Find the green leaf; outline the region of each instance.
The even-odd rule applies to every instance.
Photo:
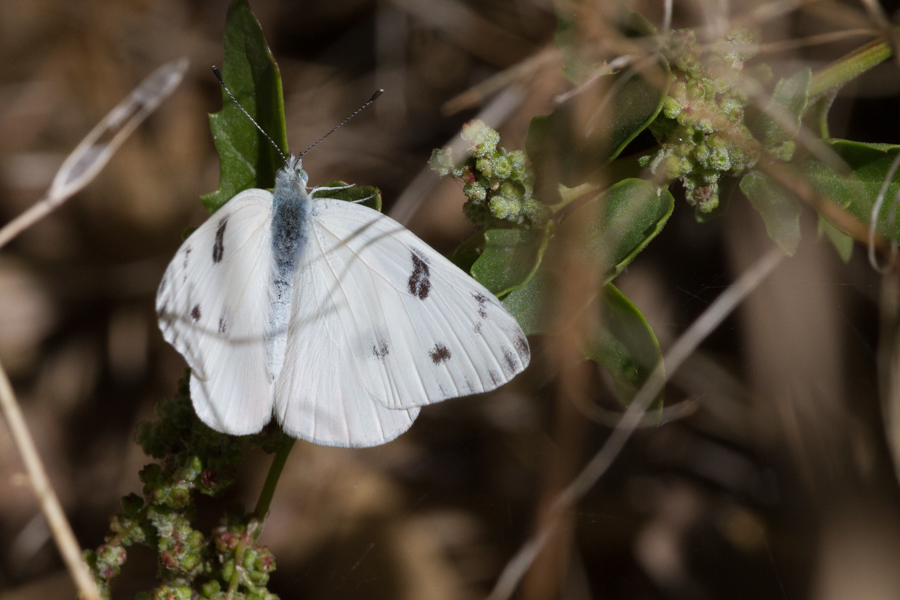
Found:
[[[612,102],[606,100],[599,102],[597,111],[585,121],[583,114],[577,119],[573,105],[563,105],[548,116],[537,116],[532,119],[526,141],[526,151],[538,176],[573,187],[585,182],[601,168],[617,157],[628,144],[656,118],[660,111],[667,92],[669,77],[664,91],[634,71],[626,70],[614,76],[610,91]],[[590,127],[590,136],[585,136],[585,130]]]
[[[592,255],[603,274],[611,279],[623,271],[641,250],[659,233],[674,209],[674,199],[666,188],[658,192],[654,185],[644,179],[626,179],[609,188],[601,195],[572,212],[559,228],[559,236],[574,236],[576,245]]]
[[[843,262],[847,264],[852,256],[854,245],[854,239],[842,231],[826,219],[821,215],[819,215],[818,222],[818,236],[826,235],[838,253]]]
[[[763,219],[769,236],[774,241],[790,256],[795,253],[801,237],[799,219],[802,208],[793,194],[767,175],[758,170],[752,170],[749,174],[743,177],[740,184],[740,188]]]
[[[538,268],[550,238],[550,227],[539,229],[526,230],[516,229],[495,229],[484,232],[485,246],[484,251],[471,267],[472,276],[494,294],[500,297],[527,284]]]
[[[485,245],[485,241],[483,232],[477,232],[468,238],[453,251],[449,258],[455,265],[467,273],[470,273],[472,267],[484,250]]]
[[[777,84],[772,97],[766,109],[755,124],[753,128],[754,136],[765,145],[775,145],[791,140],[796,136],[799,130],[803,113],[806,109],[809,99],[808,91],[812,75],[811,69],[805,68],[788,79],[781,79]]]
[[[223,80],[243,107],[275,142],[284,154],[288,154],[285,128],[282,86],[279,70],[269,49],[259,24],[245,0],[233,0],[228,9],[225,30],[225,54],[222,72]],[[217,190],[202,197],[204,205],[211,214],[238,193],[248,188],[273,188],[276,172],[285,162],[272,145],[241,112],[239,108],[223,90],[223,109],[209,117],[215,145],[220,157],[220,182]]]
[[[601,317],[593,334],[585,343],[585,355],[606,369],[613,380],[618,399],[627,406],[647,380],[656,366],[662,359],[662,353],[657,339],[649,324],[636,306],[611,283],[604,287],[600,300]],[[651,408],[661,408],[663,401],[662,390]]]
[[[578,248],[583,252],[591,268],[598,269],[606,284],[620,273],[661,230],[674,209],[674,199],[668,190],[657,191],[651,183],[641,179],[627,179],[615,185],[599,196],[572,212],[557,230],[557,234],[549,243],[547,252],[552,253],[560,248],[562,238],[566,246]],[[552,269],[555,260],[545,258],[536,273],[522,288],[510,292],[503,301],[508,310],[515,316],[527,334],[550,333],[551,320],[556,303],[554,295],[562,286]]]
[[[315,198],[329,198],[353,202],[357,202],[365,198],[366,200],[358,203],[381,212],[382,208],[382,196],[380,190],[373,186],[360,186],[354,185],[343,189],[337,189],[317,194]],[[334,181],[319,187],[323,188],[348,186],[348,184],[342,181]]]
[[[549,326],[555,304],[556,299],[552,292],[559,287],[554,284],[552,275],[548,269],[539,269],[537,273],[521,288],[510,293],[501,302],[516,319],[526,336],[545,333],[550,333]]]
[[[893,162],[900,151],[900,146],[885,144],[869,144],[844,140],[833,139],[825,141],[849,167],[852,172],[846,175],[838,173],[818,159],[811,157],[801,166],[800,171],[810,182],[818,193],[830,199],[864,224],[869,225],[876,198]],[[894,175],[888,187],[883,205],[876,222],[877,231],[889,239],[900,240],[900,228],[897,224],[889,225],[893,200],[900,191],[900,169]],[[896,221],[900,221],[899,213]]]

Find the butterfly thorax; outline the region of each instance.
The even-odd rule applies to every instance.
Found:
[[[273,195],[272,242],[273,257],[272,284],[270,288],[270,305],[267,370],[273,381],[280,373],[284,358],[284,352],[289,322],[293,282],[297,267],[297,263],[309,236],[308,217],[313,202],[306,191],[307,175],[300,167],[299,159],[293,160],[288,165],[277,172]]]

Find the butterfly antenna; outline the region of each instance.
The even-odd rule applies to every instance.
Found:
[[[301,158],[313,148],[338,129],[381,96],[385,90],[379,89],[373,94],[371,98],[350,115],[321,138],[298,156]]]
[[[288,166],[289,162],[287,158],[274,141],[265,131],[250,115],[237,100],[224,82],[220,72],[216,66],[213,66],[212,69],[215,76],[225,91],[243,113],[263,135],[272,145]]]

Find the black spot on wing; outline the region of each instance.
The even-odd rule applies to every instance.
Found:
[[[526,338],[522,333],[516,334],[515,345],[517,351],[520,357],[522,357],[523,362],[526,360],[530,359],[530,348]]]
[[[495,371],[489,369],[488,373],[489,379],[490,377],[491,382],[495,387],[501,384],[502,382],[498,375]]]
[[[505,348],[503,352],[503,364],[506,368],[504,370],[507,374],[512,375],[517,371],[518,364],[518,359],[517,355],[513,352],[511,348]]]
[[[376,344],[372,346],[372,352],[374,357],[378,359],[383,361],[389,354],[389,348],[388,344],[386,340],[378,340]]]
[[[217,264],[223,259],[224,251],[224,235],[228,220],[229,215],[227,215],[220,220],[216,231],[214,244],[212,254],[213,263]]]
[[[432,362],[436,365],[440,365],[451,358],[451,352],[445,345],[439,342],[435,344],[434,348],[428,352]]]
[[[192,318],[195,322],[199,321],[202,315],[201,314],[201,308],[199,304],[196,304],[192,309],[190,314]]]
[[[480,318],[486,319],[488,315],[485,307],[489,299],[482,293],[478,292],[479,293],[473,293],[474,298],[478,304],[476,311]]]
[[[473,329],[476,334],[480,335],[482,334],[483,324],[480,322],[476,322]]]
[[[218,322],[218,332],[224,335],[227,331],[227,325],[226,321],[224,317],[221,317]]]
[[[431,288],[430,275],[430,269],[426,258],[414,251],[411,255],[413,266],[413,270],[409,277],[408,284],[409,292],[421,300],[423,300],[428,297]]]
[[[186,284],[187,278],[187,272],[189,261],[189,257],[193,248],[189,245],[184,248],[183,267],[183,280]]]

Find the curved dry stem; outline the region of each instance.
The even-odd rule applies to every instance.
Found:
[[[875,250],[876,246],[876,238],[877,218],[881,211],[887,192],[900,163],[900,152],[893,161],[887,173],[877,196],[871,212],[869,228],[868,245],[868,258],[871,265],[875,270],[881,273],[885,273],[890,270],[890,266],[882,266],[878,262]],[[891,254],[896,256],[897,252],[896,243],[891,240]],[[895,206],[899,198],[895,197],[894,206]]]
[[[80,547],[45,471],[32,437],[29,432],[5,370],[0,364],[0,405],[24,464],[29,477],[31,486],[39,502],[57,546],[78,590],[85,600],[101,600],[96,584],[83,559]]]
[[[568,487],[559,494],[551,507],[549,517],[533,536],[520,549],[506,565],[487,600],[506,600],[511,597],[519,583],[554,531],[562,514],[587,493],[607,470],[641,422],[643,416],[667,381],[700,344],[780,263],[785,254],[777,247],[762,257],[730,287],[718,297],[675,343],[638,393],[612,433],[600,450]]]
[[[142,121],[158,107],[160,103],[174,91],[182,80],[188,65],[186,57],[166,64],[156,70],[136,87],[129,95],[106,115],[85,137],[68,156],[56,174],[46,195],[34,205],[0,230],[0,248],[45,216],[83,188],[98,175],[112,156]],[[102,141],[103,136],[111,136],[109,140]]]

